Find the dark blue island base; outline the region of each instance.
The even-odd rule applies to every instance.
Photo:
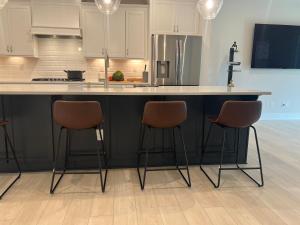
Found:
[[[51,104],[55,99],[76,100],[96,100],[100,102],[105,116],[104,138],[109,160],[109,164],[111,168],[135,167],[137,162],[137,151],[139,140],[139,133],[144,105],[148,100],[183,100],[187,102],[188,112],[188,119],[182,126],[184,139],[187,147],[189,163],[195,165],[199,164],[203,143],[208,131],[208,123],[206,119],[208,115],[217,115],[224,101],[229,100],[257,100],[258,96],[252,95],[234,96],[230,95],[222,96],[111,96],[58,96],[36,95],[5,95],[1,97],[1,117],[9,121],[8,131],[13,141],[21,166],[24,171],[43,171],[52,169],[53,145],[53,140],[56,148],[59,128],[55,123],[52,123],[51,108]],[[71,154],[84,153],[93,153],[97,148],[94,129],[79,132],[75,131],[71,132]],[[204,162],[208,164],[213,164],[219,162],[222,132],[215,128],[209,142],[208,150],[210,153],[206,155]],[[78,157],[74,156],[69,158],[70,163],[69,167],[73,169],[88,169],[97,168],[97,157],[93,156]],[[240,130],[240,140],[238,144],[240,153],[239,163],[247,163],[247,156],[249,129]],[[226,153],[224,157],[224,162],[228,163],[233,162],[235,154],[234,147],[234,131],[228,133],[226,148]],[[161,166],[174,165],[174,157],[167,154],[163,156],[162,155],[150,157],[151,165]],[[168,130],[159,130],[156,134],[156,138],[155,142],[161,146],[168,147]],[[11,162],[7,164],[4,160],[0,165],[0,171],[15,171],[13,163]],[[3,135],[0,135],[0,155],[1,159],[5,158],[5,145]],[[179,157],[183,158],[180,142],[178,140],[177,145],[177,152]],[[61,146],[65,147],[65,134],[63,134],[63,141]],[[60,156],[61,164],[63,161],[63,155]],[[161,140],[164,135],[164,142]]]

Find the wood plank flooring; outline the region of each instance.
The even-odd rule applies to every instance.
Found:
[[[191,167],[192,189],[186,188],[179,174],[175,171],[149,173],[144,193],[140,190],[136,170],[132,169],[114,170],[109,171],[107,190],[105,194],[100,193],[99,180],[96,175],[66,175],[54,196],[49,195],[50,173],[26,173],[8,194],[0,202],[0,225],[153,225],[255,225],[300,225],[300,122],[263,121],[256,125],[259,135],[264,167],[265,187],[259,188],[240,172],[236,171],[224,172],[221,190],[214,189],[198,167]],[[255,163],[255,142],[251,137],[250,146],[250,164]],[[0,187],[3,187],[3,177],[1,177]],[[212,167],[210,171],[215,171],[216,167]]]

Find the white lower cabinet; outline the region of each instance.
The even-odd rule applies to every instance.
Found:
[[[20,5],[8,4],[5,8],[1,10],[0,29],[1,33],[0,34],[0,54],[10,56],[23,56],[36,57],[36,46],[35,39],[31,33],[31,11],[29,5]]]
[[[83,46],[85,57],[104,57],[104,51],[106,44],[110,45],[108,51],[111,58],[122,58],[143,59],[147,58],[147,51],[148,11],[148,7],[142,6],[134,6],[122,5],[117,12],[107,18],[100,13],[94,4],[87,4],[82,9],[82,14]],[[108,43],[105,43],[106,37],[106,22],[109,27]]]

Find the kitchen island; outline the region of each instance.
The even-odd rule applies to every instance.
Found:
[[[207,115],[217,115],[224,101],[229,100],[256,100],[262,95],[270,95],[270,92],[235,88],[202,86],[198,87],[144,87],[122,86],[105,89],[101,85],[89,84],[18,84],[0,84],[1,108],[1,117],[9,120],[10,124],[8,128],[16,149],[23,170],[32,171],[51,170],[53,150],[56,146],[59,127],[52,121],[51,110],[52,102],[58,99],[73,100],[96,100],[100,102],[104,113],[105,121],[104,132],[105,144],[109,156],[110,166],[114,168],[123,167],[134,167],[136,163],[136,153],[138,146],[140,124],[145,102],[152,100],[183,100],[187,102],[188,112],[188,119],[183,125],[183,134],[186,142],[190,164],[198,164],[201,150],[208,129]],[[73,153],[92,152],[96,150],[95,135],[94,131],[82,131],[80,132],[72,132],[71,139],[71,149]],[[217,150],[221,144],[221,134],[216,130],[212,135],[208,148],[211,153],[207,156],[206,163],[213,163],[218,160],[219,154]],[[70,158],[70,168],[92,168],[97,165],[96,157]],[[245,129],[241,131],[241,138],[238,144],[241,152],[239,160],[242,164],[247,162],[247,150],[249,130]],[[232,162],[234,154],[234,136],[229,134],[226,145],[225,162]],[[167,155],[155,160],[159,165],[170,165],[173,161],[173,157]],[[11,170],[10,165],[1,164],[0,170]],[[4,158],[4,151],[0,151],[0,157]],[[0,143],[4,142],[1,135]],[[163,142],[157,139],[158,144]]]

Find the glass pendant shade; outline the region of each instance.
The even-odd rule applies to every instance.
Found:
[[[199,0],[197,4],[197,8],[201,16],[206,20],[210,20],[215,19],[221,9],[223,4],[223,0]]]
[[[111,15],[112,14],[118,10],[120,4],[120,0],[95,0],[95,3],[100,11],[105,14],[107,15]]]
[[[5,6],[8,1],[9,0],[0,0],[0,9],[1,9]]]

